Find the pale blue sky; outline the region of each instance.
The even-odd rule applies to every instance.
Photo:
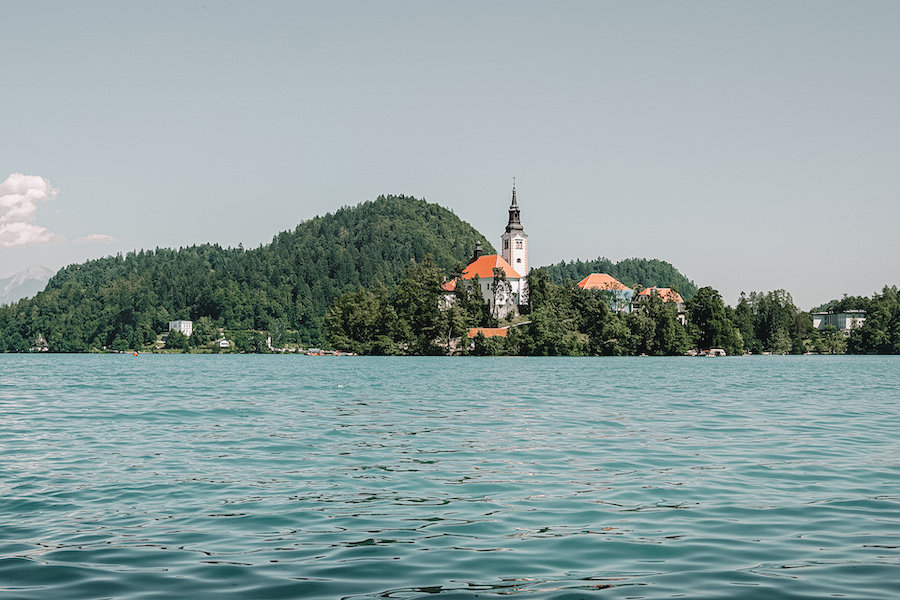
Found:
[[[255,246],[304,219],[384,194],[410,194],[443,204],[496,242],[504,228],[512,176],[516,176],[533,266],[574,258],[654,256],[671,262],[699,284],[715,286],[732,304],[740,291],[786,288],[803,309],[843,294],[870,294],[886,283],[900,284],[900,2],[246,2],[209,2],[5,2],[0,10],[0,181],[15,172],[46,177],[59,192],[55,200],[38,204],[33,222],[60,237],[48,244],[0,248],[0,278],[37,262],[52,268],[117,251],[208,242]],[[117,238],[109,245],[74,242],[92,232]]]

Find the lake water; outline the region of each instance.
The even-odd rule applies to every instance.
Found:
[[[287,356],[111,355],[0,355],[0,598],[354,598],[643,598],[899,598],[900,592],[900,357],[600,358],[320,358]]]

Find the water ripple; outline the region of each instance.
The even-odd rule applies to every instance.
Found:
[[[900,407],[900,360],[890,357],[698,359],[317,359],[275,356],[0,356],[0,596],[15,598],[422,598],[426,597],[619,598],[897,598],[900,578]]]

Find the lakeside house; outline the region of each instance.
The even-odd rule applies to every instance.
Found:
[[[858,328],[862,326],[866,319],[866,313],[862,310],[849,310],[841,312],[819,312],[811,313],[814,328],[821,330],[828,326],[832,326],[848,335],[852,329]]]
[[[168,331],[178,331],[187,337],[190,337],[192,334],[193,323],[189,320],[176,320],[168,322]]]
[[[439,298],[439,306],[440,310],[446,310],[452,305],[455,299],[455,295],[457,280],[453,279],[454,280],[447,281],[441,284],[441,290]]]
[[[664,302],[669,303],[674,303],[676,307],[679,321],[682,325],[686,324],[685,304],[681,295],[676,291],[671,288],[655,287],[649,287],[638,293],[634,298],[632,304],[632,311],[642,310],[645,303],[649,300],[651,296],[658,297]]]
[[[49,352],[49,344],[40,332],[33,342],[30,348],[30,352]]]
[[[616,312],[630,313],[632,309],[632,301],[635,293],[633,289],[629,288],[613,277],[605,273],[591,273],[575,285],[581,289],[608,292],[610,295],[610,308]]]

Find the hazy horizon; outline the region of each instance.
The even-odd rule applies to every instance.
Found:
[[[498,245],[514,175],[534,267],[574,259],[646,257],[669,261],[700,286],[712,285],[733,305],[740,292],[786,289],[803,310],[846,294],[866,296],[900,280],[900,173],[900,113],[900,6],[890,2],[687,3],[519,2],[424,4],[415,2],[299,4],[290,2],[126,5],[111,2],[59,3],[32,2],[6,5],[2,59],[11,92],[0,97],[0,184],[15,172],[41,178],[10,183],[0,191],[0,279],[39,263],[51,268],[119,252],[207,243],[255,247],[304,220],[386,194],[407,194],[446,206]]]

